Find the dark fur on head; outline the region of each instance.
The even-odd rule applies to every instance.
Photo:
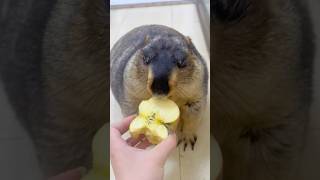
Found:
[[[169,37],[160,37],[156,38],[150,42],[142,49],[143,57],[144,64],[149,66],[152,70],[153,81],[151,87],[152,92],[156,94],[163,94],[167,95],[170,91],[169,80],[173,70],[177,68],[186,68],[188,61],[187,57],[189,52],[188,51],[188,45],[184,42],[179,41],[173,39]]]

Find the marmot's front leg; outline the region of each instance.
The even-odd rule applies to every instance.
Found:
[[[131,116],[129,115],[137,114],[138,112],[139,101],[131,99],[127,99],[124,101],[120,102],[121,112],[124,117]]]
[[[181,108],[181,117],[178,132],[179,139],[178,144],[183,144],[184,150],[184,152],[189,144],[190,144],[192,150],[193,150],[198,138],[196,132],[200,122],[205,105],[205,101],[204,100],[200,100],[198,101],[188,102],[182,107]]]

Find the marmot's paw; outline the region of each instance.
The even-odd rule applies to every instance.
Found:
[[[197,141],[197,136],[196,134],[192,134],[186,133],[181,132],[178,136],[179,140],[178,141],[177,147],[178,146],[181,144],[183,147],[184,152],[188,146],[190,146],[192,151],[193,149],[194,151],[194,147]]]

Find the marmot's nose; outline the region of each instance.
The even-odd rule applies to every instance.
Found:
[[[151,87],[152,93],[162,95],[167,95],[169,93],[170,89],[168,82],[168,77],[155,77],[153,80]]]

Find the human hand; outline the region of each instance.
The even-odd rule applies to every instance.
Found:
[[[128,128],[131,122],[134,118],[134,116],[130,116],[119,122],[115,123],[111,125],[110,130],[110,154],[111,162],[114,172],[115,176],[117,180],[162,180],[164,175],[164,171],[163,167],[169,155],[175,148],[177,143],[175,134],[170,134],[167,139],[163,140],[160,144],[156,145],[154,148],[146,150],[146,148],[151,145],[144,136],[141,136],[137,139],[129,138],[125,140],[120,136],[128,130]]]

